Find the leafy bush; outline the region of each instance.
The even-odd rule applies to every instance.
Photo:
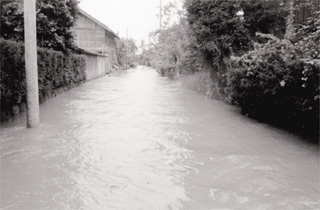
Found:
[[[78,0],[37,0],[36,5],[37,13],[36,17],[37,23],[37,43],[39,47],[49,48],[60,51],[67,51],[76,49],[71,29],[76,20],[78,11]],[[11,3],[6,4],[1,7],[1,16],[0,21],[1,29],[0,33],[2,38],[18,41],[24,41],[24,31],[23,8],[23,1],[16,1]]]
[[[116,56],[118,59],[118,63],[121,67],[122,69],[126,70],[130,68],[134,67],[136,60],[136,53],[137,49],[138,49],[134,40],[132,39],[120,39],[122,40],[117,40],[116,45]]]
[[[39,48],[38,51],[38,71],[39,93],[39,97],[45,97],[53,94],[55,89],[75,84],[86,80],[85,64],[85,60],[83,56],[70,54],[68,55],[56,51]],[[22,103],[26,101],[25,67],[24,56],[24,44],[0,39],[1,68],[0,72],[1,110],[8,110],[13,106]]]
[[[314,16],[309,17],[305,23],[300,25],[297,31],[293,40],[295,44],[295,49],[299,56],[310,59],[320,59],[320,11],[316,11],[313,15]]]
[[[286,62],[279,55],[272,53],[264,55],[264,61],[255,61],[247,63],[241,61],[237,62],[237,67],[233,66],[233,70],[229,72],[228,78],[229,96],[232,102],[240,106],[243,112],[254,118],[289,128],[294,129],[298,129],[302,132],[312,135],[318,135],[319,121],[319,76],[320,63],[311,63],[300,60]]]
[[[136,68],[137,66],[137,64],[135,63],[130,63],[129,67],[130,65],[130,68]]]
[[[271,40],[264,44],[257,44],[254,50],[240,57],[232,57],[229,67],[229,71],[227,75],[229,99],[234,103],[240,106],[243,112],[255,118],[285,127],[313,137],[319,138],[319,82],[320,70],[319,49],[313,46],[319,46],[320,20],[312,32],[308,31],[303,32],[300,29],[292,38],[292,40],[284,39],[279,39],[271,35],[259,35]],[[310,28],[316,23],[313,21],[308,21],[305,26],[300,26],[304,29]]]
[[[202,58],[203,62],[210,65],[200,66],[200,69],[210,69],[210,76],[213,81],[214,95],[222,99],[227,95],[225,89],[227,86],[227,79],[226,77],[228,70],[227,66],[231,55],[241,55],[253,49],[255,41],[260,41],[260,38],[256,36],[256,32],[270,33],[280,37],[284,36],[287,11],[286,7],[279,2],[275,2],[250,0],[242,1],[220,0],[208,1],[186,0],[185,5],[187,12],[187,20],[189,24],[189,37],[193,37],[195,47],[194,48]]]
[[[190,28],[191,35],[195,37],[195,41],[197,45],[198,50],[203,52],[205,58],[211,62],[215,72],[219,72],[223,74],[225,70],[225,58],[229,58],[231,54],[242,54],[252,49],[253,40],[257,39],[254,33],[258,32],[279,34],[281,37],[285,30],[285,21],[286,13],[285,8],[277,4],[273,5],[270,4],[266,1],[257,1],[253,0],[241,1],[222,0],[208,1],[186,0],[185,4],[187,11],[187,18]],[[241,12],[244,14],[241,16]]]
[[[25,102],[25,97],[24,97],[26,89],[25,86],[25,78],[24,49],[22,44],[17,44],[11,41],[5,41],[0,38],[0,53],[1,57],[0,64],[1,67],[0,72],[0,88],[1,96],[0,94],[1,106],[1,110],[5,109],[9,109],[11,106]]]

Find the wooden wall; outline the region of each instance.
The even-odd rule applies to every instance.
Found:
[[[106,74],[110,73],[112,68],[111,63],[108,56],[101,55],[88,53],[85,53],[86,64],[86,68],[87,80],[91,80],[105,75]]]
[[[310,0],[310,5],[305,5],[307,1],[308,0],[298,0],[300,1],[296,1],[296,7],[297,5],[295,12],[295,18],[294,20],[295,24],[300,24],[304,22],[312,15],[314,11],[320,11],[320,0]]]
[[[114,37],[109,34],[106,29],[105,29],[87,17],[80,13],[79,14],[78,19],[76,25],[73,29],[73,32],[75,39],[76,44],[81,48],[88,49],[102,48],[104,43],[107,47],[114,48],[115,48],[115,42]]]
[[[295,16],[294,23],[296,24],[300,24],[304,22],[312,15],[314,11],[320,11],[320,0],[292,0],[294,1],[295,9]],[[265,5],[266,4],[273,6],[279,6],[279,4],[285,2],[284,0],[263,0]],[[289,0],[285,0],[287,1]]]

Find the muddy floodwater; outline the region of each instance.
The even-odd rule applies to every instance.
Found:
[[[41,125],[37,129],[25,129],[25,116],[20,116],[10,122],[1,124],[1,209],[67,209],[82,210],[131,209],[250,209],[258,210],[263,209],[278,210],[319,209],[319,146],[307,143],[299,137],[289,133],[249,119],[241,115],[237,108],[215,100],[209,99],[184,87],[179,80],[173,81],[159,76],[156,71],[146,67],[138,67],[137,69],[106,76],[86,83],[44,103],[41,107]]]

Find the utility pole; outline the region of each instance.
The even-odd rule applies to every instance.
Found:
[[[37,127],[39,124],[39,104],[38,81],[37,58],[37,50],[36,27],[36,0],[24,0],[24,14],[25,48],[25,57],[26,79],[26,83],[27,105],[27,128]]]
[[[126,33],[126,57],[127,65],[129,65],[128,56],[128,47],[129,43],[128,36],[128,28],[127,26]]]
[[[160,0],[159,13],[159,22],[160,20],[159,26],[160,32],[161,34],[162,26],[162,0]]]
[[[162,0],[160,0],[159,11],[159,42],[161,38],[162,23]]]

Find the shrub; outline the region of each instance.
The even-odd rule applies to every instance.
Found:
[[[14,42],[5,41],[0,39],[0,48],[1,60],[0,67],[1,65],[0,74],[0,89],[1,93],[0,97],[1,101],[1,110],[8,109],[14,105],[18,104],[25,101],[25,97],[21,97],[25,94],[26,89],[25,87],[24,54],[24,49],[21,44],[17,44]]]
[[[37,45],[40,47],[49,48],[60,51],[68,51],[77,49],[74,43],[73,35],[71,29],[74,25],[77,17],[79,0],[37,0],[36,5],[37,15],[36,13],[37,33]],[[24,31],[23,8],[23,1],[12,1],[12,3],[6,4],[1,7],[0,20],[1,29],[0,34],[2,38],[18,41],[24,41]]]
[[[319,76],[320,63],[309,63],[301,60],[297,60],[286,63],[282,58],[274,54],[270,54],[265,56],[265,62],[252,62],[249,66],[243,63],[229,73],[228,77],[230,97],[233,103],[239,105],[244,113],[257,119],[293,129],[297,129],[303,133],[307,133],[313,136],[318,135],[319,121]]]
[[[320,27],[317,31],[298,36],[305,37],[298,40],[296,34],[293,40],[279,39],[270,35],[259,35],[272,40],[262,45],[257,44],[254,51],[248,53],[241,57],[233,57],[230,62],[229,69],[227,76],[229,97],[232,102],[240,106],[243,112],[248,115],[257,119],[281,126],[318,139],[319,135],[319,80],[320,64],[319,55],[316,49],[311,53],[302,53],[308,49],[313,48],[318,44],[319,38],[315,38],[315,35],[319,34]]]
[[[129,67],[130,65],[130,68],[136,68],[137,66],[137,64],[135,63],[130,63]]]
[[[85,60],[83,56],[70,54],[68,55],[56,51],[40,48],[38,50],[38,71],[39,93],[39,97],[44,97],[52,95],[55,89],[75,84],[86,80],[85,65]],[[24,45],[21,43],[0,39],[1,68],[0,71],[1,110],[9,110],[13,106],[22,103],[26,101],[25,67],[24,56]]]
[[[185,4],[187,12],[187,20],[189,24],[189,34],[194,37],[194,42],[196,45],[196,50],[202,53],[204,59],[210,62],[212,67],[211,78],[214,82],[218,84],[218,91],[225,96],[224,89],[227,83],[225,76],[227,63],[230,56],[234,54],[241,55],[253,49],[253,41],[257,40],[255,32],[272,33],[282,38],[285,30],[285,19],[287,12],[284,6],[281,6],[280,2],[268,3],[268,1],[257,1],[253,0],[241,1],[222,0],[208,1],[186,0]]]
[[[117,40],[116,45],[116,49],[115,53],[117,58],[118,58],[118,64],[125,70],[130,68],[131,64],[135,63],[136,59],[136,52],[138,48],[136,45],[135,40],[134,41],[131,37],[130,39],[125,39]]]

